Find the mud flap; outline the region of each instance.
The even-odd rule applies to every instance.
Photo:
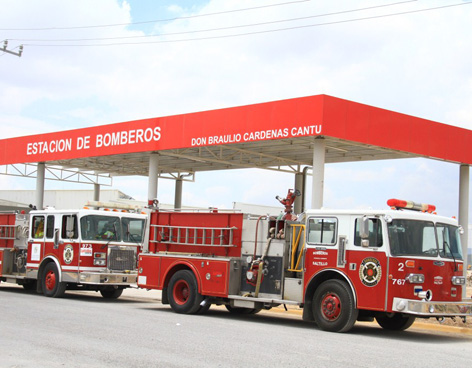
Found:
[[[168,296],[167,295],[167,287],[165,287],[162,289],[162,293],[161,302],[163,304],[169,304]]]

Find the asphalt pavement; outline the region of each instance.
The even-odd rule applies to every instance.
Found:
[[[105,300],[96,292],[67,292],[64,298],[54,299],[26,291],[19,287],[0,283],[0,368],[59,367],[264,367],[409,367],[464,367],[470,365],[471,334],[460,329],[442,326],[425,326],[415,323],[409,330],[402,332],[385,331],[373,323],[357,323],[348,334],[322,332],[314,324],[301,321],[301,311],[296,309],[286,312],[279,308],[248,316],[233,316],[221,307],[212,307],[206,315],[180,315],[160,303],[160,291],[126,290],[121,298],[115,301]]]

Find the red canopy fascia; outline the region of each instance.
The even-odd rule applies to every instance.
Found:
[[[383,109],[325,95],[318,95],[271,102],[133,121],[51,133],[34,135],[0,140],[0,165],[41,162],[114,155],[136,152],[145,152],[225,144],[258,142],[267,140],[293,138],[311,136],[324,136],[452,162],[472,164],[472,131]]]

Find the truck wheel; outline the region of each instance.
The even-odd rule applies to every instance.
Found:
[[[49,262],[46,266],[43,272],[42,283],[42,289],[45,296],[50,297],[55,297],[55,298],[63,296],[66,290],[66,283],[62,282],[59,282],[59,273],[56,266],[54,262]]]
[[[252,308],[236,307],[232,307],[229,305],[225,305],[226,308],[230,313],[235,314],[245,315],[250,314],[256,314],[261,311],[262,308]]]
[[[107,287],[107,288],[99,290],[104,299],[116,299],[120,297],[122,295],[123,289],[111,287]]]
[[[414,322],[416,318],[415,316],[402,315],[401,313],[394,313],[393,315],[387,314],[375,317],[377,322],[383,329],[395,331],[402,331],[408,329]]]
[[[314,319],[318,326],[323,330],[333,332],[347,332],[353,327],[358,315],[358,310],[355,306],[354,297],[349,287],[345,282],[338,280],[329,280],[324,282],[317,288],[313,298],[313,313]]]
[[[190,270],[179,270],[171,277],[168,288],[168,299],[172,309],[177,313],[186,314],[193,314],[198,312],[201,307],[200,304],[203,300],[203,296],[198,291],[198,285],[194,275]]]

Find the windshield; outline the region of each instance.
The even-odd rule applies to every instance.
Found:
[[[436,257],[439,256],[449,258],[462,259],[460,240],[458,228],[452,225],[438,224],[435,226],[433,222],[401,219],[396,219],[388,224],[388,232],[391,254],[398,255]]]
[[[142,242],[145,226],[145,219],[127,218],[122,218],[122,231],[123,231],[122,235],[123,241],[127,242],[131,242],[138,243]]]
[[[460,235],[459,228],[453,225],[441,224],[440,223],[436,225],[437,229],[438,240],[439,250],[441,256],[447,258],[453,258],[457,260],[462,260],[462,248],[460,240]]]
[[[121,222],[119,217],[108,216],[98,215],[88,215],[81,218],[80,222],[81,226],[81,234],[82,240],[103,240],[108,241],[110,240],[121,241]]]

